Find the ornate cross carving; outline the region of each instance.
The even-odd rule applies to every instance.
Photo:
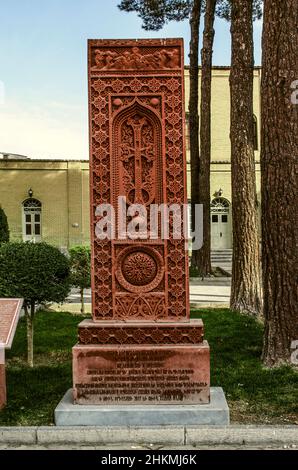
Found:
[[[143,131],[144,127],[149,126],[148,120],[144,117],[136,115],[128,119],[125,123],[133,129],[133,137],[132,146],[127,143],[121,144],[121,161],[129,164],[132,159],[134,167],[134,194],[133,201],[130,197],[128,202],[132,203],[145,205],[151,202],[148,198],[145,199],[143,195],[143,191],[146,191],[144,184],[147,180],[144,180],[142,162],[142,158],[148,163],[152,162],[154,158],[154,145],[151,143],[147,143],[144,138]]]

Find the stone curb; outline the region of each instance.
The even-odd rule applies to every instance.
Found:
[[[60,426],[56,428],[37,428],[37,440],[38,444],[65,444],[77,443],[88,444],[126,444],[130,443],[141,444],[147,443],[184,445],[184,426],[179,427],[175,426],[171,427],[144,427],[140,428],[128,427],[73,427],[69,426],[65,427]]]
[[[298,426],[256,426],[252,425],[232,426],[220,428],[187,427],[185,443],[187,444],[198,445],[198,444],[205,445],[213,444],[219,445],[223,444],[228,445],[269,445],[273,444],[286,445],[298,445]]]
[[[15,444],[37,444],[37,427],[23,427],[0,427],[0,443]]]
[[[232,425],[227,427],[207,426],[196,427],[192,426],[185,427],[181,426],[139,427],[91,427],[87,426],[65,427],[0,427],[0,444],[33,444],[37,445],[64,444],[98,445],[103,444],[164,444],[181,446],[186,445],[198,446],[203,445],[213,446],[224,445],[230,446],[247,445],[269,446],[273,444],[281,446],[298,445],[298,426],[276,426]]]

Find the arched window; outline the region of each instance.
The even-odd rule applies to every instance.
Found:
[[[222,197],[215,197],[211,202],[211,213],[229,213],[230,203],[226,198]]]
[[[253,116],[253,137],[254,149],[255,151],[258,150],[258,125],[257,118],[254,114]]]
[[[30,241],[37,242],[41,240],[41,215],[42,205],[40,201],[34,198],[27,198],[23,203],[23,241]]]

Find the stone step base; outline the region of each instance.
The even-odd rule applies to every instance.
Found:
[[[114,426],[164,426],[177,425],[181,426],[196,425],[209,425],[226,426],[230,424],[229,415],[229,410],[222,387],[211,387],[210,392],[210,403],[201,405],[123,405],[75,405],[73,402],[73,390],[69,389],[55,410],[55,422],[56,426],[101,426],[105,427]]]

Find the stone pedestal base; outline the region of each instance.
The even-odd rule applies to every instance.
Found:
[[[216,387],[210,389],[210,404],[198,405],[120,405],[75,405],[73,401],[73,390],[69,389],[55,410],[55,424],[58,426],[120,426],[124,427],[133,426],[157,426],[174,425],[178,426],[199,425],[210,425],[225,426],[229,425],[229,409],[222,388]]]
[[[74,399],[75,404],[119,405],[184,404],[198,404],[209,403],[210,395],[210,368],[209,347],[207,342],[203,340],[203,328],[201,320],[196,320],[185,323],[125,323],[113,322],[97,324],[93,322],[82,322],[79,326],[79,343],[73,349],[73,377]]]

